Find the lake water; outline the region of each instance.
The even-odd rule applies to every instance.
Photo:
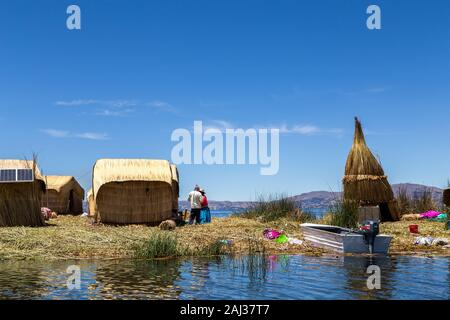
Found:
[[[120,260],[69,261],[48,263],[14,262],[0,262],[0,299],[439,299],[446,300],[450,298],[449,279],[450,257],[437,258],[411,257],[402,256],[398,257],[310,257],[295,255],[279,255],[277,256],[257,256],[198,258],[146,261]],[[378,265],[381,270],[381,290],[369,290],[366,285],[367,277],[366,270],[369,265]],[[68,275],[66,271],[69,265],[78,265],[81,269],[81,289],[68,290],[66,283]]]
[[[322,217],[328,210],[328,208],[304,208],[305,212],[311,213],[317,217],[318,218]],[[212,217],[221,218],[227,217],[235,213],[234,211],[220,210],[211,210],[211,215]]]

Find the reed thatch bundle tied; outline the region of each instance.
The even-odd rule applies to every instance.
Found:
[[[86,199],[87,197],[89,216],[94,216],[95,214],[96,209],[95,208],[95,202],[94,200],[92,188],[87,192]]]
[[[355,117],[355,131],[353,144],[348,156],[345,168],[345,175],[343,179],[344,195],[345,199],[356,201],[364,205],[377,205],[384,204],[390,208],[388,216],[382,214],[382,220],[399,220],[398,215],[393,204],[394,198],[394,194],[385,174],[383,169],[378,161],[367,146],[360,121]]]
[[[443,191],[443,201],[446,206],[450,206],[450,188],[448,188]]]
[[[168,161],[162,160],[134,159],[101,159],[96,162],[93,172],[93,179],[92,196],[96,219],[100,219],[103,223],[126,224],[137,223],[156,224],[171,218],[174,200],[174,181],[179,179],[172,176],[172,169]]]
[[[34,180],[29,182],[16,182],[0,183],[0,227],[9,226],[42,226],[45,224],[41,212],[41,203],[45,190],[45,182],[37,165],[35,160],[31,161],[23,160],[0,160],[0,169],[29,169],[33,170]]]
[[[73,176],[45,176],[47,191],[42,204],[50,209],[59,213],[63,213],[81,214],[83,210],[82,203],[84,197],[84,190],[78,182]]]
[[[178,208],[179,206],[178,202],[179,196],[179,175],[178,170],[175,164],[172,164],[170,165],[172,177],[172,185],[173,201],[172,208],[173,212],[178,212]]]

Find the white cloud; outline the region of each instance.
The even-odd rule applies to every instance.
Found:
[[[134,100],[108,100],[86,99],[76,99],[78,100],[61,101],[57,101],[55,104],[59,106],[81,106],[96,105],[107,106],[116,108],[120,108],[134,106],[138,103]]]
[[[59,106],[76,106],[89,105],[95,104],[99,103],[95,100],[86,100],[78,99],[80,100],[62,101],[57,101],[55,104]]]
[[[375,95],[384,93],[390,90],[392,88],[381,86],[377,86],[361,88],[349,89],[343,89],[339,88],[327,89],[328,88],[314,90],[297,86],[295,86],[286,92],[282,93],[272,93],[271,97],[275,100],[283,101],[287,99],[290,100],[294,100],[307,97],[322,96],[341,96],[345,97],[352,96],[356,96]]]
[[[297,125],[292,128],[292,132],[304,135],[308,135],[320,133],[322,130],[319,128],[315,126],[311,125]]]
[[[88,133],[75,134],[74,137],[79,138],[93,140],[106,140],[108,139],[108,135],[104,133],[98,133],[86,132]]]
[[[230,122],[223,120],[214,120],[207,122],[202,122],[203,126],[203,131],[209,130],[213,130],[217,132],[225,133],[227,129],[256,129],[254,130],[263,129],[278,129],[281,134],[294,134],[307,136],[318,135],[330,135],[341,136],[344,132],[344,130],[337,128],[331,129],[327,129],[321,128],[317,126],[309,124],[303,125],[297,125],[289,126],[285,124],[276,126],[264,126],[260,125],[247,127],[237,127]]]
[[[150,107],[156,110],[176,114],[179,112],[174,106],[167,102],[157,100],[150,102],[144,102],[137,100],[109,100],[87,99],[75,99],[77,100],[59,101],[55,102],[55,105],[63,107],[85,107],[90,106],[95,108],[93,114],[99,116],[124,116],[133,113],[137,107]]]
[[[95,113],[95,115],[101,116],[114,117],[122,117],[134,112],[134,109],[115,110],[105,109],[104,110],[100,110]]]
[[[274,126],[271,128],[278,128],[282,134],[295,134],[311,136],[312,135],[322,135],[327,134],[332,135],[336,135],[341,136],[344,132],[344,130],[336,128],[334,129],[326,129],[318,127],[314,125],[309,124],[303,125],[295,125],[290,127],[284,124],[285,125],[278,126]]]
[[[366,89],[365,92],[367,93],[371,93],[375,94],[378,93],[382,93],[388,91],[388,88],[382,87],[374,87],[372,88]]]
[[[169,103],[163,101],[157,100],[155,101],[154,101],[147,103],[147,105],[153,108],[158,110],[167,112],[172,113],[176,113],[178,112],[176,108],[172,105]]]
[[[204,130],[212,130],[218,132],[225,132],[227,128],[228,129],[233,129],[234,127],[234,125],[227,121],[223,120],[212,120],[210,124],[204,125],[203,131]]]
[[[93,140],[105,140],[109,139],[107,134],[105,133],[95,133],[91,132],[81,133],[72,133],[69,131],[60,130],[52,129],[42,129],[41,131],[50,136],[56,138],[75,138]]]
[[[52,129],[42,129],[41,131],[52,137],[59,138],[66,138],[70,136],[70,133],[67,131],[58,130]]]

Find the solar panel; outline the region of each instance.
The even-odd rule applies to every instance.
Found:
[[[24,181],[30,182],[34,180],[33,177],[33,170],[31,169],[18,169],[17,172],[17,181],[25,182]]]
[[[16,170],[14,169],[3,169],[1,170],[0,171],[0,182],[15,182],[16,180]]]
[[[25,182],[30,182],[34,181],[33,169],[0,169],[0,183],[4,183]]]

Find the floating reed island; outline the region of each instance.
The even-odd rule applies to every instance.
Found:
[[[298,224],[305,222],[339,225],[343,223],[356,226],[360,208],[379,207],[381,222],[380,231],[393,236],[390,254],[448,255],[448,247],[414,245],[416,235],[409,232],[409,221],[397,221],[401,218],[393,191],[380,164],[367,146],[360,121],[355,117],[355,131],[353,143],[346,162],[342,199],[338,199],[335,209],[331,208],[328,214],[318,219],[302,210],[292,198],[283,197],[260,201],[247,212],[225,218],[213,218],[212,223],[201,225],[172,226],[166,230],[160,230],[156,225],[175,216],[178,212],[179,185],[180,179],[177,167],[165,160],[141,159],[99,159],[92,168],[92,189],[87,192],[89,216],[63,215],[44,223],[40,208],[42,204],[60,212],[80,213],[80,199],[84,196],[84,191],[74,177],[42,176],[35,161],[0,160],[0,228],[0,259],[15,259],[138,258],[151,258],[229,254],[307,254],[320,255],[325,253],[322,249],[312,248],[304,239]],[[448,230],[441,223],[419,220],[415,222],[423,235],[434,237],[448,237]],[[278,243],[265,238],[262,232],[268,228],[283,231],[296,242]],[[444,203],[449,207],[450,197],[450,188],[443,193]],[[34,228],[46,225],[52,227]]]
[[[397,221],[400,219],[393,191],[388,181],[383,169],[378,161],[367,146],[361,124],[358,118],[355,118],[355,126],[354,141],[346,162],[345,171],[345,175],[343,179],[344,199],[356,202],[362,206],[379,206],[381,221]]]
[[[82,214],[83,210],[84,190],[78,182],[73,176],[45,176],[46,188],[46,195],[43,197],[42,206],[50,209],[60,214]]]
[[[303,239],[303,235],[299,227],[299,221],[281,218],[274,221],[267,222],[235,216],[227,218],[213,218],[210,224],[177,227],[174,231],[162,231],[157,227],[139,224],[123,225],[92,224],[90,218],[68,215],[61,215],[47,222],[49,227],[34,228],[26,227],[16,227],[0,228],[0,260],[5,259],[55,260],[74,259],[152,258],[173,257],[207,256],[223,254],[237,255],[258,254],[285,254],[328,255],[325,251],[312,247],[306,242],[300,245],[292,244],[279,244],[274,241],[264,239],[263,232],[265,228],[284,230],[289,237]],[[448,249],[441,246],[422,246],[414,245],[414,239],[417,235],[410,234],[408,230],[409,221],[382,223],[380,232],[395,236],[391,243],[390,254],[448,256]],[[421,233],[434,237],[448,237],[448,233],[439,222],[417,221]],[[223,239],[232,244],[225,245]],[[169,247],[171,251],[165,251]]]
[[[46,188],[45,181],[35,160],[31,161],[23,160],[0,160],[0,227],[15,226],[32,226],[30,227],[44,226],[45,224],[41,214],[41,204]]]

